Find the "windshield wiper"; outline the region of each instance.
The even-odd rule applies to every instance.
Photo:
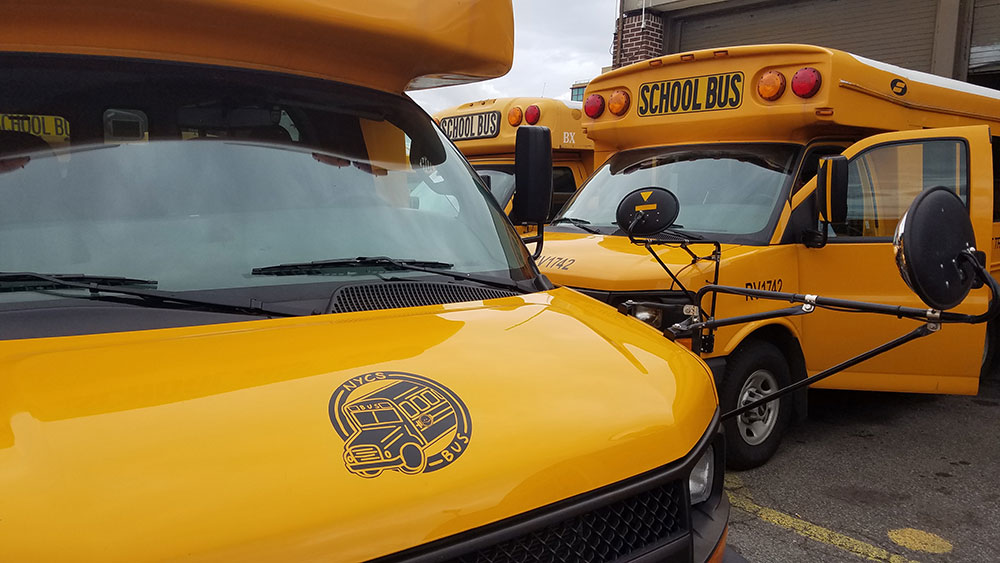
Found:
[[[514,282],[500,280],[449,270],[455,266],[449,263],[435,261],[391,258],[384,256],[348,258],[281,264],[272,266],[253,268],[250,275],[329,275],[329,270],[364,267],[381,267],[385,269],[410,270],[446,276],[460,280],[473,282],[523,293],[530,292]]]
[[[242,306],[192,299],[153,289],[141,289],[125,287],[139,285],[156,286],[157,281],[115,276],[110,276],[75,274],[46,274],[34,272],[0,272],[0,292],[11,291],[39,291],[63,288],[88,290],[89,294],[81,298],[109,300],[109,297],[101,294],[123,295],[141,298],[149,303],[138,302],[139,305],[156,306],[172,308],[186,308],[197,307],[217,312],[268,317],[277,316],[288,317],[296,314],[267,310],[253,305]]]
[[[549,222],[553,225],[564,222],[569,223],[583,230],[592,234],[602,234],[598,229],[588,226],[592,223],[583,219],[567,217],[561,217]]]
[[[704,236],[689,232],[681,230],[677,228],[670,227],[661,232],[662,234],[666,234],[683,239],[690,240],[703,240],[706,238]]]

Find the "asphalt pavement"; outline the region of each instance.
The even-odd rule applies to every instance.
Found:
[[[728,539],[730,550],[753,563],[870,561],[905,562],[1000,562],[1000,378],[996,373],[982,382],[978,396],[955,396],[811,390],[809,419],[791,428],[776,456],[760,469],[727,473],[726,486],[733,505]]]

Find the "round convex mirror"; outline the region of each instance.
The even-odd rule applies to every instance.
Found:
[[[635,190],[626,195],[618,206],[616,214],[617,225],[629,235],[635,237],[648,237],[659,233],[672,226],[679,213],[679,203],[676,196],[667,189],[655,187],[647,187]]]
[[[894,238],[894,249],[897,266],[904,281],[927,306],[939,310],[947,310],[960,304],[970,290],[975,278],[975,271],[967,259],[959,257],[965,250],[975,248],[975,237],[967,209],[959,197],[951,189],[939,186],[922,192],[916,197],[898,224]]]

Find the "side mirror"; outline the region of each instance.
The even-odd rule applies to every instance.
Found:
[[[620,203],[616,212],[616,221],[619,227],[631,238],[653,236],[671,227],[676,220],[679,213],[679,202],[676,196],[667,189],[656,187],[647,187],[635,190],[626,195]]]
[[[819,163],[816,194],[819,199],[819,208],[825,223],[841,223],[846,221],[847,209],[848,161],[846,157],[839,155],[822,157]]]
[[[846,221],[847,207],[848,161],[846,157],[839,155],[820,157],[816,181],[817,185],[814,194],[816,208],[818,212],[816,219],[820,227],[819,231],[808,231],[804,233],[803,242],[807,247],[820,248],[826,245],[830,223],[842,223]]]
[[[897,225],[893,241],[896,263],[903,280],[925,304],[934,309],[943,311],[954,307],[963,301],[976,281],[975,254],[975,236],[967,208],[954,192],[944,186],[938,186],[922,192],[916,197]]]
[[[512,209],[509,216],[513,224],[543,224],[547,218],[550,209],[553,189],[552,176],[552,155],[550,129],[544,127],[522,126],[517,129],[515,145],[515,190]]]

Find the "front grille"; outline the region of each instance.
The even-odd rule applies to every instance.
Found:
[[[682,481],[672,481],[641,492],[633,496],[530,532],[526,534],[453,559],[459,563],[554,562],[609,562],[669,541],[686,534],[687,520]]]
[[[515,296],[515,292],[499,289],[443,283],[421,282],[387,282],[376,284],[361,284],[344,286],[337,290],[332,297],[329,312],[338,313],[376,310],[484,300]]]
[[[351,448],[350,452],[357,462],[366,462],[377,461],[381,459],[381,456],[375,446],[360,446],[358,447]]]

